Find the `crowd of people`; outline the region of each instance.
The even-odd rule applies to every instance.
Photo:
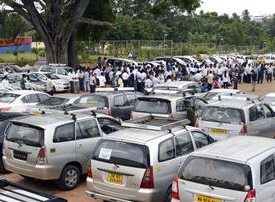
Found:
[[[255,85],[263,83],[264,78],[270,83],[275,77],[275,63],[263,64],[248,61],[240,62],[227,62],[223,64],[212,63],[208,64],[204,62],[200,64],[192,63],[184,65],[165,63],[167,64],[161,63],[157,66],[153,67],[145,63],[138,66],[134,64],[131,65],[113,66],[107,63],[107,58],[103,59],[99,58],[96,68],[80,68],[69,75],[74,79],[79,79],[80,90],[95,92],[95,88],[98,87],[103,88],[107,86],[116,87],[133,87],[140,92],[146,92],[146,90],[151,88],[158,84],[175,81],[190,80],[199,82],[204,87],[206,91],[217,88],[228,88],[232,85],[234,89],[238,89],[238,84],[243,83],[249,83],[253,84],[252,91],[255,91]]]

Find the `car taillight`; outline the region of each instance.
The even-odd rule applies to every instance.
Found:
[[[46,154],[46,147],[45,146],[41,148],[40,149],[38,153],[37,164],[46,164],[47,163]]]
[[[241,131],[242,136],[243,135],[246,135],[248,131],[247,126],[246,124],[243,124]]]
[[[194,127],[199,128],[199,119],[197,118],[195,122]]]
[[[0,112],[8,112],[11,108],[12,107],[9,107],[5,108],[0,108]]]
[[[110,116],[111,112],[110,114],[110,109],[106,107],[104,109],[104,114]]]
[[[172,198],[178,200],[180,200],[178,186],[178,176],[176,176],[173,182],[172,187]]]
[[[256,193],[255,189],[251,190],[250,190],[247,195],[244,202],[255,202],[256,201],[255,196],[256,198]]]
[[[151,165],[150,168],[147,168],[144,175],[143,180],[142,178],[141,188],[148,188],[146,189],[154,188],[154,184],[153,173],[153,168]]]
[[[88,172],[87,173],[88,177],[93,178],[92,171],[92,167],[90,165],[88,168]]]

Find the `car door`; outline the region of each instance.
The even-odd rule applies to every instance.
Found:
[[[39,99],[37,95],[38,94],[28,94],[30,95],[25,95],[21,100],[23,103],[21,107],[21,111],[24,112],[28,112],[31,107],[34,106],[39,103]]]
[[[115,95],[113,101],[113,107],[111,109],[111,114],[113,117],[120,118],[123,120],[125,120],[129,119],[130,115],[129,116],[130,112],[131,106],[127,105],[126,97],[125,94],[118,94],[120,95]]]
[[[125,96],[126,94],[127,104],[129,107],[127,112],[129,116],[126,118],[129,119],[131,118],[131,113],[133,109],[136,102],[137,98],[136,94],[133,92],[127,92],[126,91]]]
[[[109,134],[116,131],[120,130],[122,127],[120,122],[114,119],[106,117],[99,117],[101,118],[97,118],[97,119],[102,131],[106,134]]]
[[[79,162],[80,162],[83,169],[83,173],[87,172],[88,163],[94,148],[99,139],[100,139],[101,135],[97,121],[94,119],[88,119],[84,120],[81,120],[76,122],[76,145],[75,143],[76,156]]]
[[[264,130],[262,133],[263,136],[273,138],[275,137],[275,119],[274,114],[272,110],[268,105],[264,104],[262,104],[262,107],[261,105],[263,111],[265,115],[265,118],[266,128],[263,127],[262,129]]]
[[[260,164],[260,169],[258,169],[258,171],[260,170],[260,180],[259,187],[256,188],[257,192],[256,199],[258,201],[268,202],[272,202],[274,201],[275,191],[275,166],[274,153],[263,160]]]

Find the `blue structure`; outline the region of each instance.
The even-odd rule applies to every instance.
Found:
[[[30,52],[31,50],[31,46],[29,45],[21,45],[17,46],[10,46],[0,47],[0,54],[15,54],[13,53],[17,51],[19,52],[23,51],[24,52]]]

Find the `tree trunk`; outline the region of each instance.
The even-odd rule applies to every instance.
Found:
[[[78,54],[75,41],[76,36],[75,32],[73,32],[70,38],[68,46],[68,64],[69,66],[74,68],[78,67]]]

